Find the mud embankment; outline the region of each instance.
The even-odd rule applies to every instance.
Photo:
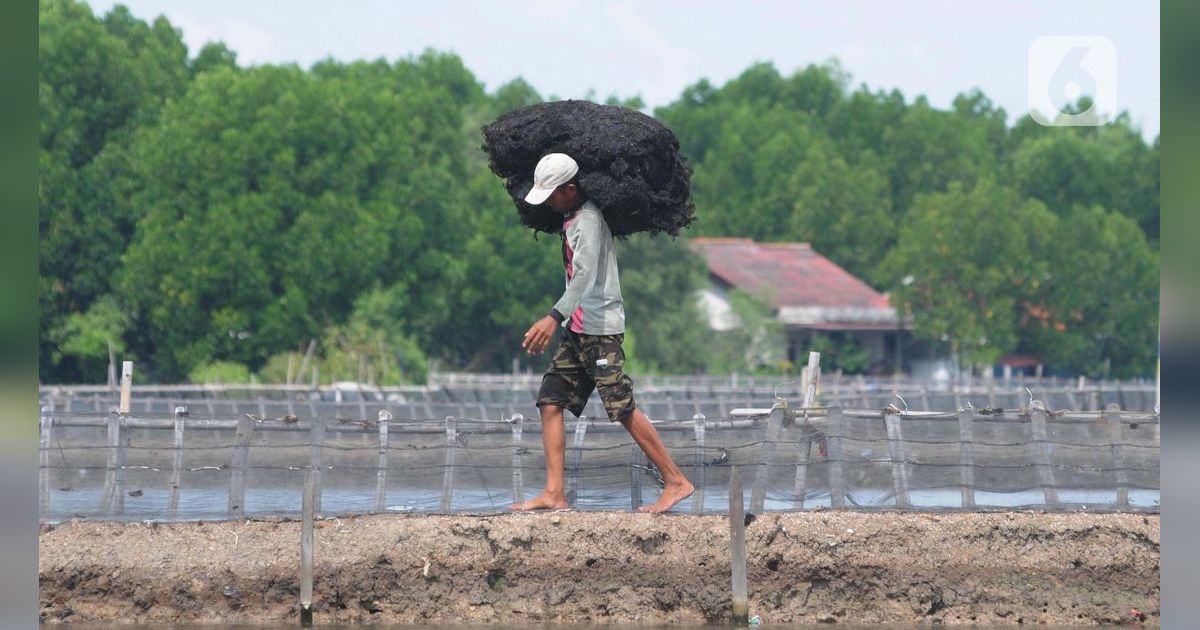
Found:
[[[1066,624],[1159,623],[1159,516],[1138,514],[1022,513],[929,514],[808,512],[759,515],[747,528],[750,609],[767,623],[847,623]],[[318,521],[315,552],[315,622],[352,622],[721,622],[729,619],[728,525],[724,517],[567,512],[492,516],[366,516]],[[300,525],[297,521],[263,520],[168,524],[74,522],[44,527],[40,537],[40,603],[43,622],[126,621],[149,622],[293,622],[298,618]]]

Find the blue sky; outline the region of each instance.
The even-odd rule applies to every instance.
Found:
[[[669,103],[687,86],[705,77],[719,86],[756,61],[771,61],[784,74],[836,57],[857,85],[864,82],[873,89],[899,88],[909,100],[923,93],[935,107],[947,108],[956,94],[977,87],[1008,112],[1010,120],[1027,112],[1028,51],[1033,40],[1048,35],[1103,36],[1116,48],[1118,108],[1127,111],[1148,140],[1159,134],[1159,8],[1157,3],[1097,1],[913,2],[783,2],[580,0],[444,1],[320,0],[128,0],[122,3],[142,19],[164,14],[181,30],[192,54],[207,41],[221,40],[238,53],[242,65],[293,62],[305,67],[326,56],[344,60],[406,57],[428,48],[455,52],[488,90],[521,76],[546,97],[641,96],[651,108]],[[116,2],[96,0],[89,3],[97,13],[107,12]]]

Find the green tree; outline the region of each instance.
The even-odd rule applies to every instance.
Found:
[[[1014,190],[1002,187],[987,178],[968,190],[955,183],[944,193],[919,194],[901,231],[899,242],[883,261],[879,275],[888,279],[893,303],[904,315],[912,318],[916,335],[944,345],[956,356],[972,364],[990,365],[1001,355],[1018,347],[1019,323],[1031,300],[1051,274],[1048,264],[1036,255],[1057,230],[1057,218],[1038,201],[1022,200]]]
[[[1049,274],[1021,319],[1025,350],[1042,357],[1048,364],[1096,377],[1105,376],[1128,377],[1152,373],[1155,364],[1158,333],[1158,255],[1152,250],[1138,225],[1123,214],[1106,211],[1098,206],[1077,206],[1066,219],[1060,222],[1042,252]]]
[[[97,19],[87,5],[73,0],[44,0],[39,5],[39,113],[40,123],[39,190],[41,351],[40,378],[70,381],[100,377],[96,363],[76,353],[58,351],[52,333],[62,327],[65,318],[88,311],[94,301],[107,294],[140,214],[128,202],[139,183],[133,172],[130,144],[138,128],[155,123],[164,104],[184,91],[188,77],[186,49],[179,33],[161,16],[150,25],[134,18],[120,5],[102,19]]]
[[[256,369],[270,356],[347,319],[356,297],[366,288],[400,286],[412,294],[404,333],[429,334],[452,315],[444,286],[457,256],[465,214],[462,161],[456,150],[461,124],[461,101],[475,84],[458,64],[432,53],[391,66],[385,63],[320,64],[310,74],[293,67],[262,66],[247,70],[218,69],[198,75],[187,95],[167,108],[161,124],[141,135],[137,155],[145,188],[134,200],[144,215],[125,258],[121,284],[139,323],[130,341],[158,365],[164,378],[176,377],[195,365],[215,359],[235,360]]]
[[[899,219],[905,215],[918,194],[946,190],[951,183],[956,182],[967,188],[972,187],[978,177],[995,172],[997,164],[994,153],[988,141],[988,127],[949,112],[937,110],[930,106],[924,97],[920,96],[907,109],[897,125],[884,130],[881,139],[880,155],[886,159],[889,166],[888,174],[893,190],[893,207]]]
[[[707,281],[707,269],[701,258],[687,248],[685,241],[662,236],[655,238],[644,235],[635,235],[618,244],[617,255],[620,267],[622,296],[625,302],[627,327],[637,338],[636,351],[627,351],[645,372],[675,374],[704,372],[709,366],[707,325],[699,309],[697,293]]]
[[[869,151],[859,157],[858,164],[854,165],[835,155],[831,156],[823,146],[812,146],[779,190],[791,196],[793,209],[790,228],[787,233],[790,240],[807,241],[817,250],[857,276],[874,281],[879,262],[895,243],[895,221],[892,215],[888,181],[881,160]]]
[[[1022,194],[1039,199],[1061,216],[1069,215],[1076,205],[1101,205],[1128,216],[1138,224],[1152,246],[1157,246],[1159,223],[1159,162],[1157,141],[1152,147],[1145,144],[1138,131],[1129,126],[1126,115],[1101,128],[1057,127],[1022,142],[1013,155],[1012,165],[1015,184]]]

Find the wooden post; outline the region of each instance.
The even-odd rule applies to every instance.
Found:
[[[567,475],[565,493],[569,504],[575,505],[580,484],[580,471],[583,445],[588,424],[587,416],[579,416],[575,424],[574,436]]]
[[[973,431],[974,409],[961,409],[958,414],[959,430],[960,454],[961,502],[961,507],[971,509],[975,508],[974,471]]]
[[[797,426],[802,437],[799,446],[795,473],[794,496],[793,505],[795,510],[802,510],[804,506],[807,480],[807,468],[811,460],[813,433],[808,423],[808,409],[814,405],[817,386],[820,374],[819,366],[820,352],[810,352],[808,365],[806,367],[806,377],[803,381],[804,395],[802,402],[803,412],[803,425]]]
[[[807,426],[802,426],[801,431],[802,438],[800,442],[795,475],[795,482],[793,506],[795,510],[803,510],[806,497],[807,468],[810,463],[813,439],[813,434]]]
[[[125,455],[123,435],[123,417],[114,411],[107,419],[108,429],[108,446],[109,450],[106,468],[105,484],[100,507],[100,514],[106,514],[119,515],[123,513],[124,503],[124,467]]]
[[[457,444],[456,418],[448,415],[445,420],[447,443],[446,448],[442,496],[440,510],[444,512],[450,512],[452,502],[455,455]]]
[[[819,365],[821,354],[818,352],[810,352],[807,367],[807,378],[803,381],[804,391],[802,405],[806,409],[812,406],[814,402],[820,375],[820,370]]]
[[[310,432],[311,439],[310,454],[310,465],[312,469],[311,474],[315,488],[313,500],[313,508],[316,513],[321,513],[322,509],[321,505],[323,481],[322,477],[323,445],[327,427],[324,420],[314,416],[311,421]]]
[[[746,573],[745,520],[743,505],[743,492],[736,465],[731,469],[729,504],[729,515],[731,546],[732,612],[734,625],[746,625],[748,621],[748,595]]]
[[[765,440],[761,443],[758,449],[758,459],[756,477],[751,496],[750,509],[752,513],[761,513],[764,507],[766,490],[769,480],[770,466],[773,460],[782,426],[784,415],[788,412],[785,406],[772,409],[772,413],[768,416]]]
[[[830,478],[831,506],[835,509],[845,509],[845,489],[843,475],[843,412],[841,406],[833,406],[828,410],[826,419],[827,429],[828,451],[830,462]]]
[[[50,451],[52,443],[53,424],[53,415],[49,407],[42,406],[40,416],[39,483],[39,508],[41,517],[45,518],[49,511],[50,461]]]
[[[314,518],[317,507],[318,493],[316,489],[318,484],[317,475],[320,469],[312,468],[307,474],[304,489],[302,511],[301,554],[300,599],[300,618],[302,627],[311,627],[313,622],[312,615]]]
[[[642,450],[636,443],[632,446],[631,461],[631,510],[636,512],[642,504],[642,485],[643,471],[641,462],[642,458]]]
[[[245,483],[249,444],[254,428],[255,420],[243,415],[239,420],[235,435],[235,443],[230,466],[231,471],[228,498],[228,513],[238,518],[244,514]]]
[[[378,450],[377,475],[375,497],[375,512],[383,512],[386,508],[386,495],[388,466],[389,424],[393,417],[392,413],[387,410],[380,410],[377,415],[378,421]]]
[[[234,434],[233,458],[229,463],[229,516],[240,516],[244,514],[246,502],[246,465],[250,452],[250,438],[254,432],[254,420],[245,415],[238,419],[238,429]]]
[[[183,465],[183,451],[185,420],[187,409],[183,406],[176,406],[174,410],[174,447],[172,467],[172,474],[170,482],[170,495],[168,505],[168,514],[171,519],[177,517],[181,490],[181,476]]]
[[[1053,471],[1050,464],[1049,443],[1045,410],[1035,409],[1031,414],[1032,451],[1038,467],[1039,479],[1043,489],[1045,503],[1052,507],[1057,505],[1058,500]]]
[[[108,354],[109,358],[107,376],[107,385],[110,395],[109,399],[111,402],[111,396],[116,394],[118,383],[116,369],[116,358],[111,338],[107,342]]]
[[[905,508],[911,507],[908,491],[908,475],[907,466],[905,461],[901,422],[900,415],[891,413],[884,413],[884,419],[888,440],[889,456],[891,464],[894,491],[896,499],[896,507]]]
[[[695,488],[692,500],[692,514],[703,514],[705,485],[705,455],[704,451],[706,424],[705,414],[697,413],[693,417],[693,422],[695,441],[693,484]]]
[[[319,415],[314,398],[317,394],[314,390],[309,396],[307,400],[310,416],[315,423],[318,419]],[[320,483],[318,480],[318,488],[320,487]]]
[[[1115,471],[1116,494],[1116,506],[1122,508],[1129,507],[1128,486],[1128,473],[1125,467],[1125,459],[1123,451],[1123,447],[1125,428],[1121,418],[1120,408],[1115,404],[1109,404],[1103,414],[1103,418],[1108,426],[1111,445],[1110,450],[1111,466]]]
[[[522,444],[523,436],[523,414],[512,414],[511,420],[512,424],[512,467],[514,502],[518,503],[523,502],[523,448]]]
[[[120,398],[119,413],[122,415],[130,415],[131,394],[131,390],[133,374],[133,361],[122,361],[122,371],[120,387]]]

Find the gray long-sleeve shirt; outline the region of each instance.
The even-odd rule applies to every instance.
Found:
[[[564,264],[566,268],[566,290],[554,307],[552,315],[575,333],[591,335],[614,335],[623,333],[625,320],[613,236],[598,207],[589,200],[565,219],[562,239]]]

